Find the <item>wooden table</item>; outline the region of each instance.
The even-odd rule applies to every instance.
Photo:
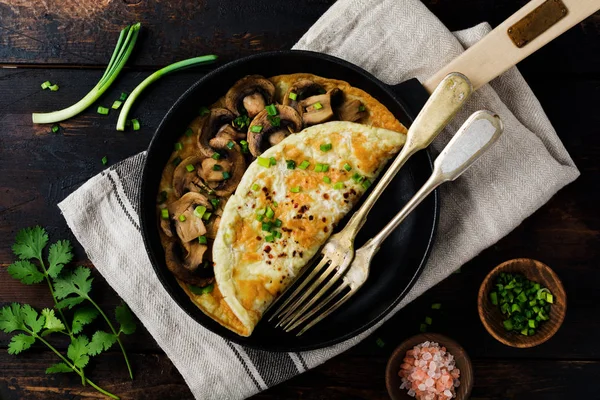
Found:
[[[476,376],[472,399],[538,399],[599,398],[594,383],[600,375],[600,348],[595,341],[600,335],[600,214],[597,210],[600,203],[600,15],[594,15],[519,65],[583,176],[563,190],[513,232],[463,267],[461,273],[454,275],[416,300],[360,345],[317,368],[256,396],[263,399],[385,399],[384,369],[388,356],[399,342],[417,332],[425,316],[433,317],[432,330],[451,336],[463,345],[473,359]],[[53,239],[73,238],[55,204],[104,168],[100,159],[106,155],[111,164],[145,149],[164,112],[199,75],[199,71],[177,73],[150,88],[132,112],[143,122],[141,131],[126,134],[115,131],[116,113],[101,117],[93,108],[62,124],[59,134],[50,133],[50,126],[32,126],[30,112],[55,109],[74,103],[93,87],[112,51],[119,30],[128,23],[141,21],[144,32],[128,67],[99,103],[109,106],[122,90],[129,91],[156,68],[187,57],[215,52],[225,61],[262,51],[289,48],[331,4],[332,0],[266,1],[204,0],[199,2],[142,0],[106,1],[87,0],[38,2],[0,0],[0,64],[18,67],[0,71],[0,306],[12,301],[27,302],[38,308],[52,305],[46,286],[23,286],[10,278],[4,268],[15,260],[10,248],[17,230],[37,224],[47,227]],[[521,350],[504,347],[486,333],[477,316],[476,295],[480,283],[490,269],[506,259],[531,256],[550,265],[561,276],[568,294],[568,310],[564,325],[553,339],[537,348]],[[112,351],[96,358],[88,369],[88,374],[104,388],[130,399],[183,399],[192,397],[181,376],[146,331],[142,329],[124,340],[133,364],[135,381],[128,381],[120,353]],[[44,369],[56,361],[54,354],[39,346],[18,356],[7,355],[8,335],[0,335],[0,399],[62,399],[99,396],[96,391],[81,387],[76,375],[45,376]],[[451,30],[462,29],[483,21],[496,25],[524,4],[525,0],[426,0],[427,5]],[[108,309],[121,301],[95,271],[95,294]],[[60,84],[59,93],[39,89],[45,79]],[[81,247],[76,245],[76,260],[91,267]],[[433,302],[443,303],[440,311],[429,310]],[[68,342],[57,340],[57,346],[64,351]]]

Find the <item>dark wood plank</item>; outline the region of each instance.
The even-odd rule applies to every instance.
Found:
[[[594,398],[596,391],[589,381],[600,374],[600,361],[553,361],[500,359],[492,360],[474,361],[475,372],[472,399],[498,399],[503,398],[537,400],[565,399],[576,387],[579,398]],[[281,384],[253,397],[253,399],[297,399],[312,400],[322,399],[341,400],[358,399],[383,400],[388,398],[385,386],[385,367],[390,350],[380,357],[349,356],[336,358],[315,369]],[[95,383],[125,399],[189,399],[193,398],[183,379],[164,355],[130,354],[134,365],[135,381],[129,381],[119,353],[109,352],[94,359],[86,372]],[[3,400],[86,398],[101,398],[93,389],[81,387],[77,375],[64,375],[44,376],[44,369],[56,361],[52,354],[31,352],[11,357],[4,351],[0,351],[0,396]]]

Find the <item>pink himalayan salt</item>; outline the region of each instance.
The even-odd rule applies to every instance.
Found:
[[[447,400],[456,397],[456,389],[460,384],[460,371],[455,365],[454,357],[448,353],[445,347],[440,347],[439,344],[432,342],[423,342],[407,352],[404,361],[398,374],[402,379],[401,389],[408,389],[408,394],[418,400]]]

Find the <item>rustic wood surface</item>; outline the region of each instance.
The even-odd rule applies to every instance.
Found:
[[[600,214],[597,209],[600,199],[600,14],[594,15],[519,65],[582,174],[579,179],[564,189],[514,231],[466,265],[455,274],[413,302],[361,344],[317,368],[255,396],[260,399],[386,399],[385,364],[396,345],[417,332],[426,315],[433,318],[432,330],[458,340],[473,360],[474,380],[472,399],[536,399],[597,398],[597,392],[589,382],[600,375],[600,348],[593,343],[600,335]],[[105,1],[87,0],[51,0],[44,2],[0,0],[0,65],[20,68],[0,71],[0,306],[15,300],[41,308],[52,304],[45,286],[24,286],[9,278],[5,267],[15,259],[9,248],[18,229],[37,224],[47,227],[52,238],[73,238],[55,204],[104,168],[100,160],[105,155],[111,164],[145,149],[161,117],[179,95],[207,69],[170,75],[148,90],[132,112],[143,122],[140,132],[115,132],[116,113],[101,117],[92,109],[62,124],[59,133],[51,134],[49,126],[32,126],[31,111],[48,111],[75,103],[95,84],[113,48],[117,32],[128,23],[141,20],[144,32],[127,69],[98,103],[109,106],[122,90],[129,91],[153,70],[170,62],[210,52],[228,60],[267,50],[289,48],[334,1],[330,0],[301,0],[294,2],[207,0],[197,2],[144,0]],[[508,348],[491,337],[477,318],[477,292],[484,277],[495,265],[517,256],[537,259],[552,267],[564,283],[569,305],[564,325],[550,341],[530,349]],[[181,376],[144,328],[124,340],[133,364],[135,381],[128,381],[120,353],[110,352],[94,360],[87,372],[95,382],[127,399],[184,399],[193,398]],[[40,346],[16,356],[7,355],[8,335],[0,334],[0,399],[61,399],[101,397],[95,391],[81,387],[76,375],[45,376],[44,369],[56,361],[54,355]],[[425,0],[426,5],[451,29],[462,29],[486,20],[495,26],[523,4],[526,0]],[[120,299],[96,272],[94,295],[107,309],[120,303]],[[59,92],[41,91],[39,85],[47,79],[60,85]],[[91,266],[80,246],[76,245],[76,261]],[[53,340],[59,349],[66,350],[67,341]],[[432,302],[442,302],[442,310],[430,310]],[[385,345],[377,346],[378,337]]]

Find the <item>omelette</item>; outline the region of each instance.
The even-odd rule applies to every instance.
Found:
[[[302,269],[332,233],[338,223],[350,210],[376,177],[388,160],[396,154],[404,143],[404,135],[392,131],[349,122],[330,122],[307,128],[297,135],[290,136],[265,152],[249,166],[235,193],[227,202],[213,247],[216,281],[227,304],[243,326],[246,333],[250,334],[269,305],[291,284]]]
[[[187,129],[179,134],[171,156],[163,169],[157,200],[158,227],[165,254],[165,264],[194,304],[218,323],[242,336],[250,335],[267,307],[289,285],[332,232],[337,222],[347,214],[390,157],[397,153],[404,142],[406,129],[387,108],[367,93],[342,81],[301,73],[268,78],[252,75],[241,78],[221,97],[207,107],[199,107],[198,116],[191,116]]]

